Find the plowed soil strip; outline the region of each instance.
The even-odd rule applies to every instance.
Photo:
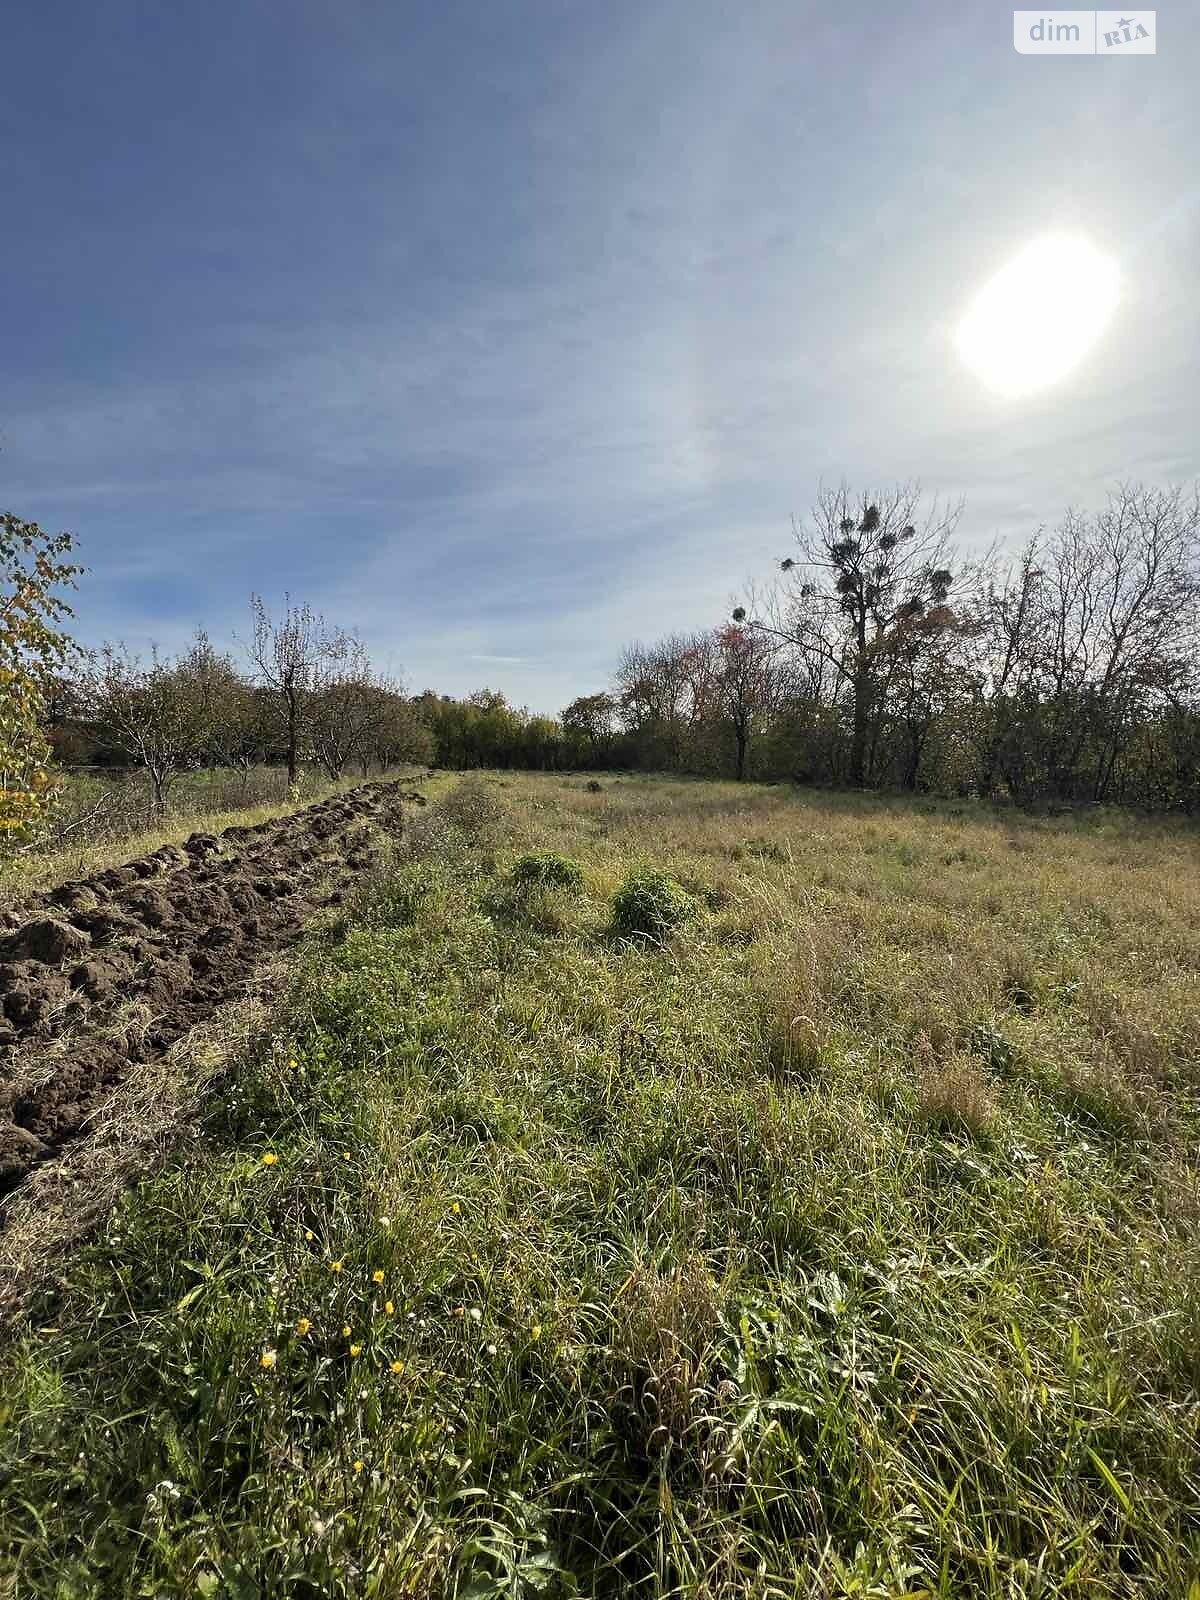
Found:
[[[263,959],[297,939],[316,911],[339,902],[347,888],[379,859],[381,835],[400,832],[403,801],[425,802],[393,782],[367,785],[255,827],[231,827],[219,835],[202,833],[81,881],[66,883],[0,919],[0,1227],[4,1218],[3,1201],[33,1168],[51,1159],[86,1130],[89,1117],[131,1070],[162,1055],[177,1039],[242,993],[250,976]],[[122,1028],[119,1016],[137,1001],[144,1020]]]

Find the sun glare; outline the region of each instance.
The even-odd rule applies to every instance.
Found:
[[[1009,398],[1030,394],[1055,384],[1073,369],[1107,326],[1119,298],[1119,276],[1115,262],[1080,237],[1049,236],[1030,243],[980,290],[957,328],[957,348],[967,366],[994,392]]]

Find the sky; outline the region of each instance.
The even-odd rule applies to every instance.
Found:
[[[1125,59],[1017,54],[1010,9],[971,2],[810,5],[797,0],[213,0],[207,5],[40,0],[0,13],[0,509],[76,534],[87,571],[75,600],[80,637],[174,650],[202,623],[219,642],[245,637],[252,589],[277,606],[286,592],[353,630],[412,688],[459,694],[487,685],[542,713],[606,685],[624,643],[720,623],[748,580],[766,580],[822,484],[879,485],[910,479],[966,505],[959,533],[965,550],[1016,544],[1072,506],[1096,507],[1115,480],[1190,481],[1200,470],[1200,8],[1179,3],[1157,12],[1158,54]],[[1117,259],[1123,298],[1106,333],[1069,378],[1035,397],[997,398],[959,360],[954,329],[977,288],[1032,239],[1066,229]]]

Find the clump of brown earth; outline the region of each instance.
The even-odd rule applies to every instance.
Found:
[[[59,887],[0,917],[0,1198],[12,1192],[28,1172],[83,1132],[91,1113],[131,1068],[160,1055],[179,1037],[239,994],[259,962],[297,938],[317,910],[340,902],[346,889],[378,860],[383,835],[399,833],[404,800],[425,804],[422,796],[402,793],[399,783],[376,783],[256,826],[193,834],[183,846],[166,845],[148,855]],[[152,1022],[123,1032],[115,1023],[115,1008],[137,1000],[150,1009]],[[63,1036],[62,1044],[38,1067],[38,1046]]]

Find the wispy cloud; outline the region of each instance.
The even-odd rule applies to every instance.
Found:
[[[738,9],[677,0],[663,8],[616,4],[600,18],[573,9],[499,33],[482,17],[410,38],[396,23],[354,14],[339,30],[304,11],[275,89],[251,112],[218,175],[199,106],[172,132],[172,159],[192,176],[193,207],[162,198],[162,171],[121,150],[110,166],[120,205],[91,224],[109,251],[132,215],[123,261],[62,250],[67,209],[31,225],[30,254],[47,249],[56,275],[42,342],[16,337],[3,388],[0,500],[49,524],[75,527],[92,570],[79,597],[87,636],[182,638],[194,618],[229,636],[252,589],[301,594],[355,628],[417,684],[464,692],[483,674],[544,710],[599,685],[628,637],[718,621],[743,578],[766,571],[819,482],[916,476],[949,494],[968,494],[968,539],[1013,538],[1119,475],[1177,476],[1195,468],[1191,368],[1199,312],[1180,287],[1197,241],[1179,133],[1194,122],[1188,51],[1154,60],[1154,99],[1131,72],[1119,85],[1093,61],[1034,76],[973,5],[918,47],[879,14],[820,20],[775,0]],[[969,293],[1013,244],[1067,215],[1121,253],[1168,216],[1153,257],[1141,253],[1128,315],[1073,386],[1017,411],[980,393],[952,356],[953,317]],[[87,135],[34,120],[43,178],[53,196]],[[1093,159],[1097,126],[1121,126],[1120,148]],[[75,293],[83,310],[56,323],[48,315]],[[132,138],[135,113],[103,109]],[[897,59],[917,77],[895,94]]]

